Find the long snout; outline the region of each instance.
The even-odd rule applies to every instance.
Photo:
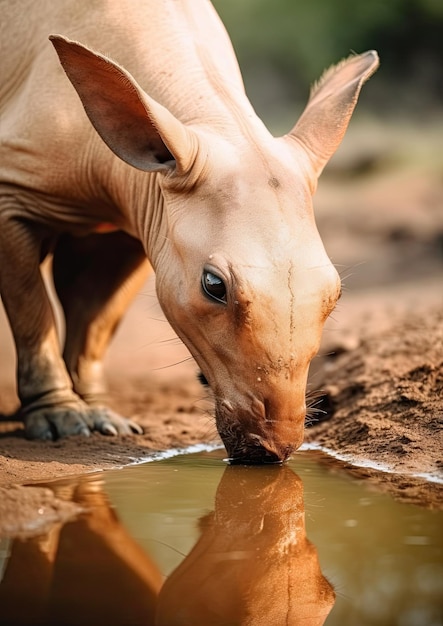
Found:
[[[294,451],[298,449],[303,442],[306,407],[304,399],[300,402],[292,403],[277,401],[251,399],[248,407],[234,407],[228,400],[216,404],[216,421],[218,430],[228,453],[229,459],[232,463],[248,463],[253,464],[280,463],[286,461]]]

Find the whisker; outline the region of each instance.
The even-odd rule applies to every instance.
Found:
[[[165,369],[176,366],[185,362],[192,361],[193,359],[192,355],[174,363],[169,364],[164,366],[161,366],[156,368],[152,368],[152,371],[157,371]]]
[[[307,407],[307,412],[317,414],[321,413],[322,414],[328,414],[326,413],[328,412],[323,409],[318,408],[317,405],[321,403],[323,399],[324,398],[319,398],[318,400]]]
[[[328,352],[320,352],[315,355],[314,358],[319,358],[321,359],[326,357],[330,357],[335,355],[335,351],[333,350],[332,350]]]
[[[349,266],[343,266],[343,269],[340,271],[337,269],[338,273],[342,282],[342,286],[344,286],[344,282],[350,278],[351,277],[355,275],[355,270],[359,267],[366,264],[368,262],[364,261],[362,261]],[[348,272],[345,275],[344,272]],[[337,268],[337,266],[338,265],[334,266]]]
[[[137,351],[165,343],[166,345],[169,341],[171,345],[174,345],[179,346],[184,345],[182,341],[177,337],[172,337],[172,338],[161,340],[155,338],[151,341],[145,342],[141,344],[135,348]]]
[[[173,546],[172,545],[157,539],[150,539],[151,542],[154,543],[164,546],[175,552],[184,558],[186,557],[186,554],[182,552],[178,549]]]
[[[339,267],[343,268],[341,270],[337,270],[340,276],[341,276],[344,271],[347,271],[355,269],[367,263],[368,262],[363,260],[350,265],[339,264],[335,264],[333,265],[337,268]]]
[[[170,338],[161,340],[153,340],[150,345],[157,344],[165,344],[178,345],[182,345],[183,343],[181,339],[176,336]]]
[[[162,318],[158,318],[150,316],[147,316],[146,319],[152,321],[167,323],[169,322],[166,319]]]
[[[326,392],[325,390],[319,389],[308,389],[306,393],[306,400],[309,401],[314,400],[318,400],[325,396]]]

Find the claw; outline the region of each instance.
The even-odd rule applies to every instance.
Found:
[[[119,435],[117,430],[112,424],[108,423],[104,423],[101,427],[101,432],[105,435],[115,436]]]
[[[84,427],[79,430],[78,434],[81,436],[89,437],[91,433],[90,434],[90,430],[86,427]]]
[[[78,407],[73,407],[71,402],[69,407],[59,405],[29,412],[25,418],[25,436],[30,439],[53,440],[74,435],[89,437],[92,431],[96,431],[108,436],[115,436],[135,433],[142,434],[143,430],[139,425],[132,421],[126,419],[105,407],[92,407],[80,402]]]
[[[132,431],[136,434],[143,434],[143,428],[138,424],[132,421],[129,421],[128,419],[128,423]]]

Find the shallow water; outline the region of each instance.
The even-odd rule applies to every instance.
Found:
[[[326,625],[331,626],[432,626],[443,625],[443,513],[400,503],[347,476],[317,452],[301,452],[287,466],[247,467],[225,465],[222,451],[186,455],[50,484],[60,497],[71,498],[91,510],[87,515],[32,540],[1,543],[5,557],[0,565],[0,624],[66,624],[230,626]]]

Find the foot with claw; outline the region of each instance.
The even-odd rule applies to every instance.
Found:
[[[138,424],[121,416],[113,411],[105,407],[90,407],[84,403],[75,407],[68,405],[55,406],[36,409],[24,416],[25,434],[28,439],[55,440],[64,437],[75,435],[89,436],[93,431],[112,436],[131,434],[142,434],[143,430]]]

